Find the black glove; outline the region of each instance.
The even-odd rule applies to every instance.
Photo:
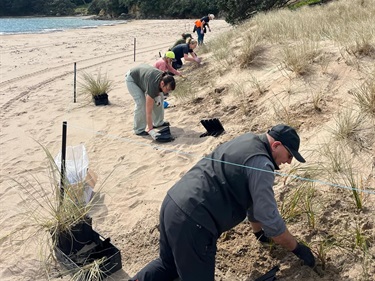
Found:
[[[309,247],[305,246],[304,244],[298,243],[296,248],[292,251],[296,256],[302,260],[303,260],[304,264],[312,268],[315,266],[315,259]]]
[[[262,243],[271,243],[271,239],[269,237],[265,236],[265,234],[263,230],[263,229],[259,231],[254,233],[255,237],[256,235],[257,240],[261,242]]]

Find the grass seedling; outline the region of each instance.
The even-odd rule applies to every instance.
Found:
[[[285,194],[281,201],[282,203],[280,210],[281,215],[287,223],[293,221],[302,214],[302,211],[300,207],[300,203],[304,195],[304,188],[305,187],[301,186],[300,187],[293,190]]]
[[[365,122],[365,116],[361,113],[356,112],[352,108],[339,112],[334,118],[335,122],[335,126],[332,130],[333,135],[338,139],[345,140],[355,140],[358,135],[363,129],[363,125]]]
[[[375,117],[375,74],[374,77],[370,78],[366,81],[360,86],[359,86],[354,90],[350,92],[354,97],[357,104],[362,110],[365,113],[369,114],[373,117]]]
[[[311,248],[313,252],[317,256],[321,263],[322,269],[325,270],[327,265],[328,259],[327,257],[329,252],[333,249],[343,249],[343,248],[339,241],[337,241],[335,237],[331,235],[326,235],[328,236],[323,237],[323,240],[313,242],[312,244],[313,244]]]
[[[362,209],[363,205],[362,194],[360,191],[362,184],[361,185],[362,180],[361,176],[354,172],[354,170],[351,162],[348,162],[344,171],[343,170],[343,175],[345,183],[350,187],[351,187],[356,206],[358,210]],[[358,179],[359,176],[359,181]]]
[[[295,120],[293,115],[291,112],[289,105],[284,105],[275,95],[277,102],[273,102],[272,105],[275,115],[277,122],[283,123],[295,128],[299,126],[295,122]]]
[[[306,188],[303,200],[303,210],[307,217],[308,224],[311,229],[315,229],[316,224],[315,217],[315,211],[313,206],[314,204],[315,193],[316,191],[314,185],[314,183],[309,183],[306,187]]]
[[[339,142],[335,141],[329,141],[329,142],[322,144],[319,149],[319,153],[325,161],[320,162],[320,163],[324,170],[328,173],[328,177],[331,177],[332,172],[333,173],[339,173],[343,171],[346,160],[345,154],[342,149],[343,144]]]
[[[238,82],[234,82],[233,88],[234,94],[240,102],[239,104],[243,115],[247,115],[249,111],[248,112],[247,103],[247,96],[246,92],[245,83]]]
[[[267,91],[264,88],[257,79],[257,78],[251,75],[251,79],[250,81],[251,85],[257,89],[260,95],[264,94]]]

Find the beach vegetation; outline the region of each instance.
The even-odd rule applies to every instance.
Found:
[[[85,72],[81,75],[82,81],[79,83],[81,87],[81,93],[90,97],[94,98],[97,96],[103,95],[104,94],[108,94],[113,88],[113,81],[108,78],[107,74],[103,75],[102,76],[101,71],[100,70],[96,76],[90,73]]]
[[[268,11],[288,6],[293,9],[307,5],[324,3],[330,0],[310,0],[294,1],[289,5],[290,0],[263,0],[247,1],[225,0],[217,0],[207,1],[201,0],[179,1],[172,1],[163,0],[159,1],[151,0],[51,0],[36,0],[32,1],[28,0],[19,0],[15,1],[7,0],[2,0],[0,3],[0,16],[28,16],[35,15],[64,16],[78,14],[84,14],[99,15],[108,18],[115,18],[123,14],[127,14],[127,17],[136,18],[199,18],[210,13],[219,14],[230,24],[238,24],[252,17],[256,14],[262,11]]]
[[[305,75],[311,72],[311,62],[319,53],[318,49],[318,45],[314,42],[306,40],[302,40],[302,41],[287,45],[282,49],[282,61],[286,68],[292,71],[298,75]]]
[[[374,70],[372,75],[364,81],[361,85],[356,87],[355,89],[350,92],[353,96],[357,105],[361,108],[362,112],[363,112],[370,115],[370,116],[375,117],[375,70]]]
[[[89,198],[85,193],[91,180],[87,177],[79,181],[80,175],[69,174],[71,178],[75,178],[77,182],[71,183],[66,173],[62,173],[55,160],[52,156],[48,149],[40,144],[46,156],[47,164],[45,168],[47,172],[47,179],[40,180],[33,176],[31,180],[26,177],[19,178],[12,181],[23,190],[25,198],[25,213],[27,222],[22,226],[22,230],[29,228],[33,228],[33,234],[39,241],[41,256],[40,258],[47,275],[60,276],[68,274],[72,275],[70,280],[78,281],[85,280],[102,280],[103,276],[109,273],[104,271],[108,265],[110,257],[106,256],[96,255],[94,245],[97,241],[91,241],[90,246],[82,245],[88,240],[95,239],[95,235],[92,229],[92,222],[91,215],[94,208],[98,207],[98,197],[103,186],[96,188],[96,192]],[[62,270],[56,268],[56,258],[60,261],[64,260],[62,263],[67,268]],[[71,265],[69,260],[65,260],[68,256],[73,263]],[[76,246],[82,248],[76,253]],[[91,253],[94,256],[98,256],[98,258],[89,257]],[[77,163],[74,165],[78,166],[81,164]],[[26,239],[31,240],[32,236]],[[80,263],[75,264],[76,261]]]

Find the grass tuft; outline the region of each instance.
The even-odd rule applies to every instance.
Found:
[[[113,88],[113,83],[114,82],[109,79],[108,79],[107,75],[102,75],[100,71],[99,71],[96,77],[93,75],[84,71],[81,77],[83,81],[78,84],[81,86],[81,93],[90,97],[94,97],[103,94],[108,94]]]

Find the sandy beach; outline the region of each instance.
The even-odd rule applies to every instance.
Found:
[[[275,197],[289,230],[300,240],[309,243],[319,264],[314,270],[302,265],[298,258],[281,247],[264,247],[256,240],[248,223],[242,223],[222,235],[219,240],[216,258],[215,281],[252,281],[275,266],[281,265],[277,280],[329,281],[334,280],[361,281],[373,280],[375,253],[374,188],[375,176],[373,116],[358,124],[357,131],[347,139],[338,141],[333,136],[341,113],[352,110],[353,114],[360,112],[352,93],[369,78],[373,77],[374,56],[346,53],[338,43],[317,34],[319,49],[308,64],[307,75],[299,75],[292,71],[282,58],[286,50],[298,49],[302,41],[293,42],[294,38],[269,39],[270,33],[258,34],[251,21],[246,27],[231,27],[223,20],[214,19],[210,25],[212,32],[205,34],[208,41],[228,31],[232,36],[221,39],[226,48],[216,44],[218,51],[204,52],[204,47],[198,47],[195,52],[204,59],[201,67],[188,62],[184,66],[184,78],[176,77],[176,86],[191,94],[189,99],[179,99],[171,93],[167,100],[171,106],[165,109],[165,120],[170,122],[174,142],[157,144],[148,136],[135,136],[132,131],[134,103],[125,85],[124,76],[129,69],[141,63],[153,64],[185,31],[191,33],[194,20],[139,20],[117,25],[42,34],[0,35],[0,117],[0,281],[71,280],[57,262],[47,271],[44,262],[49,251],[45,242],[50,233],[36,233],[35,197],[42,200],[51,196],[52,188],[44,146],[54,158],[61,150],[63,121],[67,121],[67,146],[83,144],[87,150],[90,169],[99,176],[95,186],[96,202],[92,214],[93,228],[104,237],[110,237],[113,244],[121,251],[123,269],[111,275],[109,280],[126,280],[158,255],[158,221],[160,205],[167,191],[190,167],[220,144],[246,132],[263,133],[279,122],[296,126],[301,139],[300,151],[307,161],[303,164],[282,165],[274,184]],[[97,107],[89,98],[80,95],[80,73],[96,74],[100,71],[114,82],[114,89],[108,93],[110,105]],[[219,117],[226,131],[218,137],[199,137],[205,130],[199,120]],[[363,208],[357,208],[350,185],[341,172],[351,167],[362,200]],[[258,36],[263,38],[255,52],[255,58],[248,66],[239,67],[250,41]],[[77,68],[77,101],[74,103],[74,62]],[[277,18],[288,27],[289,16]],[[308,34],[316,26],[309,23],[305,27]],[[340,160],[340,171],[334,170]],[[32,185],[21,186],[26,180]]]
[[[6,236],[28,223],[27,194],[13,181],[21,178],[36,179],[48,194],[51,190],[47,170],[47,159],[39,143],[48,149],[54,157],[61,151],[62,122],[66,121],[68,125],[67,146],[84,144],[88,153],[90,168],[99,175],[96,188],[100,188],[102,203],[94,215],[94,228],[101,234],[112,239],[113,243],[123,251],[121,237],[137,223],[156,213],[167,190],[202,154],[210,140],[198,138],[204,127],[199,128],[199,120],[195,120],[197,128],[186,128],[181,121],[188,117],[182,116],[172,108],[166,110],[166,118],[181,137],[172,143],[163,145],[154,144],[149,137],[144,138],[133,135],[132,128],[134,104],[124,82],[125,73],[132,67],[141,63],[153,64],[180,36],[181,32],[192,32],[192,20],[140,20],[118,25],[43,34],[11,35],[1,36],[0,96],[1,120],[0,136],[1,166],[0,216],[1,220],[0,280],[43,280],[39,259],[41,258],[39,241],[31,229]],[[100,71],[114,81],[114,89],[109,94],[110,105],[101,107],[79,95],[79,85],[77,85],[77,103],[73,102],[74,62],[77,66],[77,82],[81,71],[95,74]],[[205,37],[209,39],[230,28],[224,20],[215,20],[212,24],[212,32]],[[123,260],[123,272],[113,275],[113,280],[123,280],[127,274],[133,275],[138,268],[133,268]],[[136,53],[134,62],[134,40],[136,40]],[[183,131],[189,131],[188,135],[183,136]]]

